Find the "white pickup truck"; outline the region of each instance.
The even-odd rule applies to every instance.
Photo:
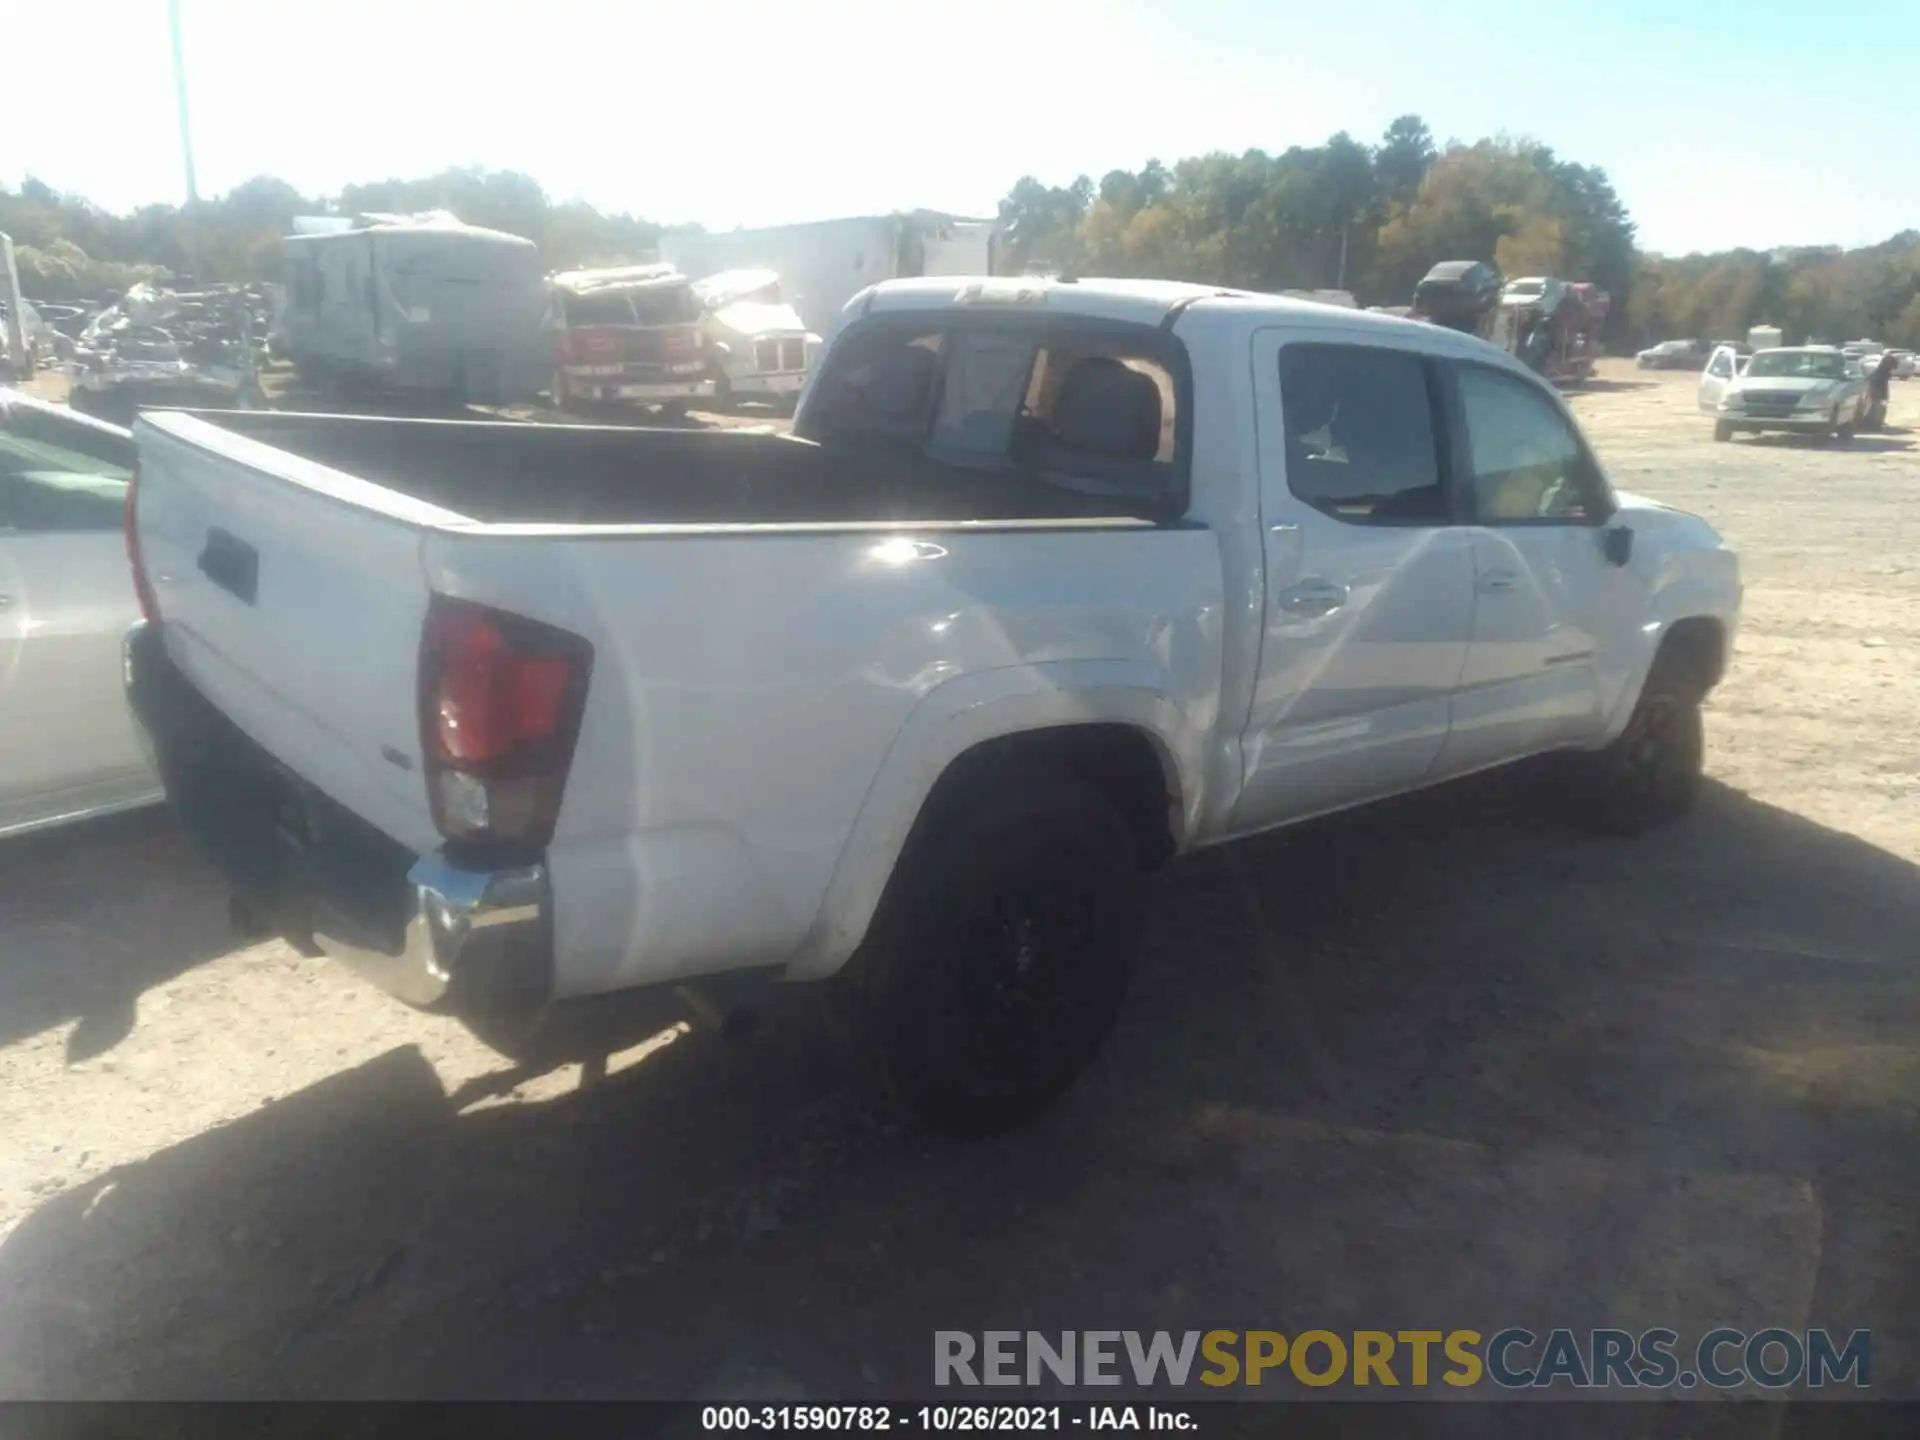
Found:
[[[1702,519],[1615,490],[1554,392],[1507,355],[1445,328],[1274,297],[1158,282],[890,281],[854,298],[785,436],[251,413],[144,415],[128,537],[147,620],[128,636],[128,681],[175,806],[232,884],[245,922],[355,963],[408,1002],[458,1013],[505,1049],[521,1027],[590,996],[726,976],[825,982],[856,1002],[894,1089],[935,1126],[978,1133],[1030,1116],[1087,1064],[1118,1012],[1141,926],[1140,877],[1177,854],[1551,751],[1563,794],[1596,825],[1631,832],[1683,810],[1702,768],[1701,702],[1727,666],[1742,596],[1736,557]]]

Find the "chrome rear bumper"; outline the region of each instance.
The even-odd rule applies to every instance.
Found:
[[[123,662],[129,700],[145,734],[170,802],[194,843],[227,881],[239,910],[252,918],[256,932],[282,935],[299,949],[335,958],[395,997],[420,1008],[459,1010],[464,982],[481,971],[490,990],[505,984],[520,993],[551,992],[551,897],[545,866],[537,863],[499,869],[469,869],[440,854],[414,855],[305,784],[225,718],[170,661],[160,627],[140,622],[124,637]]]

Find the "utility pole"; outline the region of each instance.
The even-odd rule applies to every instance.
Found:
[[[1346,289],[1345,282],[1347,263],[1348,241],[1351,224],[1351,215],[1343,223],[1338,269],[1338,275],[1335,288],[1342,291]]]
[[[180,0],[167,0],[179,127],[186,186],[186,233],[189,263],[194,273],[194,283],[201,283],[201,260],[197,222],[198,196],[189,119],[188,94],[180,20]]]
[[[172,51],[179,128],[185,174],[187,201],[190,207],[197,204],[198,198],[189,120],[188,96],[180,20],[180,0],[168,0],[168,13]]]
[[[4,350],[18,379],[31,378],[34,372],[33,356],[28,346],[25,332],[24,303],[18,279],[13,243],[10,236],[0,232],[0,299],[4,299],[7,305],[5,333],[0,339],[0,350]]]

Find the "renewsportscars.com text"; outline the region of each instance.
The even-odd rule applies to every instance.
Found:
[[[1673,1329],[1655,1328],[1638,1333],[1615,1329],[1533,1331],[1514,1326],[1484,1335],[1478,1330],[1232,1331],[935,1331],[934,1376],[937,1386],[1034,1386],[1049,1382],[1074,1386],[1259,1387],[1263,1384],[1419,1388],[1437,1385],[1513,1389],[1712,1389],[1871,1386],[1871,1332],[1856,1329],[1839,1341],[1825,1329],[1709,1330],[1687,1347]]]

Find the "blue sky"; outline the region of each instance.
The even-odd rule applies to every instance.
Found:
[[[1053,182],[1214,149],[1276,151],[1344,129],[1370,141],[1400,112],[1420,112],[1440,139],[1524,133],[1609,172],[1649,247],[1674,252],[1747,244],[1867,243],[1920,223],[1920,5],[1702,0],[1315,0],[788,0],[666,5],[639,0],[182,0],[200,192],[214,195],[261,171],[322,194],[355,180],[424,174],[457,163],[528,171],[554,196],[719,227],[923,206],[985,214],[1023,171]],[[8,6],[0,179],[30,174],[116,209],[183,196],[163,0]]]

